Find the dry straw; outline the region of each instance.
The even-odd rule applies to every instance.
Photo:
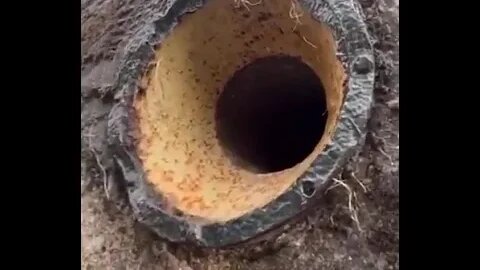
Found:
[[[302,23],[300,19],[304,14],[298,1],[299,0],[291,0],[291,3],[289,11],[289,16],[293,21],[294,19],[295,24],[292,30],[293,31],[297,30],[298,25],[302,25]],[[241,6],[245,7],[249,12],[250,10],[249,6],[256,6],[261,4],[263,0],[260,0],[256,2],[252,3],[251,1],[247,0],[234,0],[235,6],[235,8],[239,8]],[[315,49],[318,49],[318,46],[313,43],[306,38],[306,37],[302,35],[302,38],[304,42],[310,46]]]
[[[235,4],[235,7],[238,8],[240,7],[240,5],[244,6],[246,9],[250,11],[249,5],[250,6],[254,6],[258,5],[262,3],[262,0],[256,1],[258,2],[252,3],[251,1],[247,0],[234,0]]]

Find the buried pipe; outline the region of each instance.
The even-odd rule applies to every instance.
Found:
[[[138,219],[162,237],[175,242],[187,242],[210,247],[226,246],[250,240],[277,227],[307,209],[328,183],[334,173],[352,153],[363,138],[372,96],[374,73],[372,50],[368,35],[355,0],[303,1],[282,1],[264,0],[255,5],[239,6],[237,2],[224,0],[192,1],[178,0],[165,3],[166,15],[155,18],[130,41],[115,87],[117,102],[110,114],[108,131],[110,149],[126,183],[130,202]]]

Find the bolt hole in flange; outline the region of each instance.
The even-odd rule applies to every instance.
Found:
[[[309,198],[313,196],[314,195],[316,190],[315,187],[315,183],[311,181],[305,180],[307,181],[303,181],[301,187],[302,187],[302,191],[303,195]]]
[[[328,115],[324,90],[321,81],[312,69],[298,58],[287,56],[270,56],[263,58],[257,59],[236,72],[226,85],[217,102],[216,119],[217,136],[220,142],[236,164],[248,170],[259,173],[269,173],[287,169],[299,163],[309,155],[320,140],[323,133]]]

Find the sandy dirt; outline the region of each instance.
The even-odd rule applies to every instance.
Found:
[[[82,151],[82,196],[81,201],[82,269],[254,269],[303,269],[399,269],[398,243],[399,239],[399,230],[398,113],[399,108],[398,53],[399,40],[398,29],[398,0],[361,0],[371,34],[376,40],[375,46],[376,70],[375,101],[366,142],[359,156],[351,160],[340,176],[355,192],[352,202],[357,211],[358,223],[353,221],[348,205],[348,194],[345,188],[338,186],[326,193],[324,200],[308,215],[291,225],[289,229],[279,237],[260,244],[227,250],[208,250],[170,244],[161,240],[133,219],[127,207],[121,212],[114,203],[106,199],[100,170],[92,165],[88,152]],[[107,86],[113,81],[118,59],[123,52],[124,41],[133,34],[136,24],[141,25],[141,9],[149,5],[139,0],[82,0],[82,89],[102,88]],[[96,106],[96,98],[82,92],[82,106]],[[82,113],[82,144],[88,141],[88,130]]]

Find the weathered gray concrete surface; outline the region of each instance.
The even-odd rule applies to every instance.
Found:
[[[314,212],[291,226],[289,230],[278,238],[256,246],[242,247],[225,251],[201,250],[167,244],[135,222],[128,209],[121,213],[105,196],[101,170],[82,170],[82,269],[398,269],[398,184],[398,95],[399,91],[398,72],[398,0],[361,0],[371,35],[377,39],[375,46],[376,70],[375,102],[366,143],[360,156],[350,162],[342,176],[355,192],[353,203],[358,209],[359,228],[351,218],[346,190],[340,186],[330,190]],[[82,106],[98,106],[98,101],[89,97],[98,95],[113,82],[115,71],[126,40],[132,35],[137,25],[141,25],[141,15],[147,10],[154,12],[158,1],[122,0],[82,0]],[[84,145],[98,140],[89,140],[89,126],[93,123],[82,121],[82,141]],[[84,163],[92,162],[88,152],[84,150],[82,168],[87,168]],[[102,118],[104,112],[98,111],[96,116],[82,115],[83,119]],[[351,171],[364,184],[366,191],[352,176]]]

